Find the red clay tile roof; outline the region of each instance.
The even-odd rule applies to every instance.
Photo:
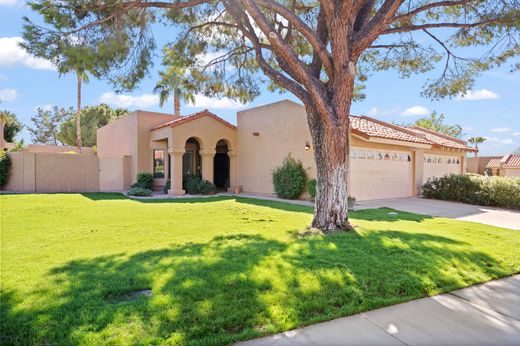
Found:
[[[425,139],[431,142],[436,146],[446,147],[450,148],[459,149],[470,151],[477,151],[476,149],[467,145],[465,141],[442,134],[431,130],[415,126],[413,126],[409,129],[423,135]]]
[[[500,163],[504,166],[502,167],[513,168],[520,168],[520,155],[514,155],[510,154],[503,157],[500,161]]]
[[[469,151],[475,151],[475,149],[466,145],[464,141],[441,134],[433,131],[417,127],[411,128],[392,124],[369,117],[365,116],[351,116],[350,123],[352,133],[356,134],[367,139],[372,137],[413,143],[430,145],[438,147],[457,149]],[[167,127],[173,127],[199,118],[205,116],[209,116],[229,127],[236,129],[236,127],[223,119],[205,109],[205,110],[178,118],[159,125],[153,128],[151,131]]]
[[[499,158],[492,158],[494,159],[489,159],[491,160],[487,163],[486,168],[500,168],[500,163],[501,159]]]
[[[384,122],[365,116],[351,116],[351,121],[350,123],[352,132],[363,137],[373,137],[417,143],[424,144],[431,144],[430,142],[413,133],[409,129]]]
[[[206,109],[201,111],[178,118],[159,125],[151,129],[152,131],[155,130],[167,127],[173,127],[195,120],[204,116],[208,116],[216,120],[233,129],[237,127],[230,123],[219,117],[215,114]]]

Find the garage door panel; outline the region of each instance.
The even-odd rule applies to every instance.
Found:
[[[360,200],[407,197],[412,195],[413,181],[413,169],[411,152],[389,151],[382,151],[363,148],[353,148],[352,152],[352,170],[351,177],[352,195]]]
[[[448,174],[461,174],[462,170],[462,157],[453,156],[445,155],[440,155],[426,154],[424,157],[424,166],[423,183],[427,181],[428,179],[436,177],[441,177]]]

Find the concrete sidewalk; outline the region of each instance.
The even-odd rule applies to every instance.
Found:
[[[421,299],[326,322],[266,337],[240,343],[241,346],[282,345],[439,345],[520,345],[520,274],[506,278],[433,297]]]

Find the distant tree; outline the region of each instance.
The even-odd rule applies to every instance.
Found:
[[[16,135],[20,132],[23,127],[23,125],[17,118],[16,114],[6,110],[2,110],[4,111],[0,111],[0,120],[4,125],[4,140],[8,142],[14,142]]]
[[[72,118],[75,115],[72,107],[68,109],[55,107],[49,109],[37,108],[37,115],[30,118],[35,127],[29,127],[28,130],[30,132],[33,143],[40,144],[59,145],[63,143],[58,139],[58,134],[61,124],[68,119]]]
[[[478,149],[478,144],[484,143],[487,139],[483,137],[477,136],[479,137],[472,137],[468,139],[468,142],[475,145],[475,149],[479,150]],[[478,155],[478,151],[474,153],[476,158]]]
[[[514,152],[514,154],[520,154],[520,147],[518,147]]]
[[[462,127],[459,125],[450,125],[444,123],[445,119],[445,114],[438,114],[434,111],[428,117],[424,117],[416,120],[412,125],[428,129],[453,137],[457,138],[461,138],[462,134]]]
[[[44,30],[40,25],[32,23],[26,18],[24,18],[25,22],[24,29],[24,36],[25,42],[20,45],[32,55],[51,61],[56,66],[60,75],[71,73],[75,74],[76,80],[77,95],[76,110],[76,139],[75,144],[79,153],[81,150],[82,144],[81,128],[81,111],[82,83],[88,83],[89,79],[89,74],[99,77],[105,73],[108,61],[113,61],[108,56],[115,58],[118,44],[111,45],[107,42],[103,42],[99,45],[94,47],[87,44],[88,39],[86,35],[79,32],[71,32],[66,34],[59,32],[58,27],[65,23],[55,24],[55,30]],[[45,2],[40,5],[46,8],[50,3]],[[32,4],[38,8],[39,4]]]
[[[97,129],[107,124],[111,121],[124,116],[128,113],[126,109],[113,109],[109,106],[105,104],[101,104],[97,106],[86,107],[82,109],[80,118],[81,128],[80,132],[82,137],[81,139],[82,145],[88,147],[96,145],[96,135]],[[76,145],[76,127],[77,125],[76,118],[69,118],[62,123],[57,138],[63,143],[67,145]]]

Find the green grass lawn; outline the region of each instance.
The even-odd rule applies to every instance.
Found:
[[[357,232],[298,237],[298,232],[308,225],[312,216],[312,208],[251,199],[224,197],[190,200],[134,201],[117,194],[51,194],[47,195],[1,195],[1,322],[0,344],[98,345],[139,344],[221,345],[443,292],[520,272],[520,232],[473,223],[402,213],[390,216],[388,208],[351,213]],[[150,288],[154,295],[127,302],[122,296],[135,290]]]

